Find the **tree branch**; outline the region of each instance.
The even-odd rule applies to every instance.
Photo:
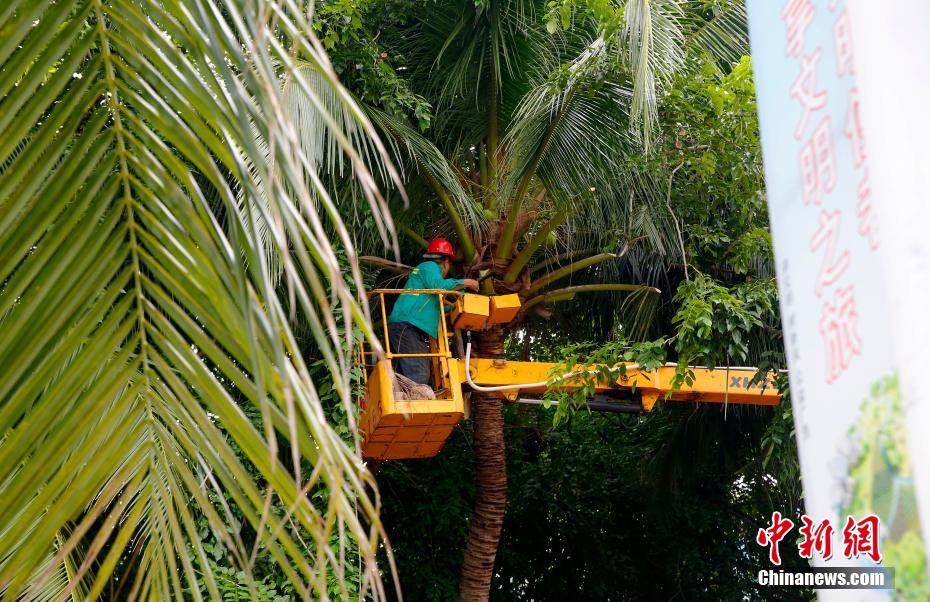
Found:
[[[413,270],[413,267],[384,258],[373,256],[359,256],[358,261],[378,266],[387,270],[401,274],[405,274]]]
[[[553,264],[557,264],[564,260],[581,255],[587,255],[595,252],[598,249],[582,249],[561,253],[546,259],[534,265],[527,270],[530,275],[547,267]]]
[[[551,272],[545,276],[535,281],[528,290],[528,293],[534,293],[547,286],[555,281],[570,275],[577,271],[596,264],[614,259],[618,256],[613,253],[603,253],[591,256],[576,262],[573,262],[567,266]]]
[[[565,210],[560,210],[547,222],[540,229],[524,247],[513,261],[504,276],[503,281],[509,283],[515,282],[517,278],[522,270],[530,260],[535,252],[546,240],[549,234],[561,225],[568,218],[568,214]]]
[[[474,259],[475,251],[474,244],[470,234],[468,231],[449,194],[439,183],[426,169],[422,169],[423,174],[430,185],[441,201],[451,221],[460,243],[465,261],[470,262]]]
[[[426,239],[416,232],[409,227],[401,223],[397,223],[397,226],[400,231],[405,234],[424,248],[427,248],[429,243]]]
[[[684,272],[686,280],[690,280],[687,259],[683,240],[683,236],[680,224],[671,206],[671,198],[672,184],[675,173],[685,164],[682,162],[677,165],[672,171],[669,176],[666,204],[674,223],[678,237],[684,268]]]
[[[520,313],[522,314],[530,308],[540,303],[552,301],[558,301],[569,300],[579,293],[595,292],[618,291],[624,291],[631,292],[645,289],[657,293],[661,293],[660,289],[648,286],[627,284],[593,284],[591,285],[581,285],[559,289],[534,297],[523,304]]]

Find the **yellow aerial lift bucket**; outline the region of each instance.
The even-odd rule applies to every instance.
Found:
[[[383,324],[383,336],[384,354],[383,359],[376,361],[375,354],[363,347],[360,353],[365,375],[365,394],[360,403],[362,411],[360,421],[364,458],[381,460],[431,457],[436,455],[464,415],[464,404],[458,363],[453,359],[449,347],[448,331],[445,318],[440,319],[438,340],[432,341],[429,353],[417,354],[401,354],[390,348],[385,297],[406,294],[436,295],[442,305],[448,296],[459,302],[462,295],[458,292],[439,289],[378,289],[370,295],[377,298]],[[395,399],[392,360],[398,357],[425,357],[431,359],[433,382],[436,399]]]

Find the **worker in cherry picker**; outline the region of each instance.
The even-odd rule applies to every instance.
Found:
[[[400,294],[389,317],[388,331],[391,353],[429,353],[429,337],[437,338],[440,316],[440,304],[438,296],[419,294]],[[476,291],[480,288],[477,280],[448,278],[454,253],[451,243],[444,238],[435,238],[429,244],[422,263],[413,269],[405,285],[405,289],[434,289],[457,290],[464,288]],[[392,362],[394,372],[402,375],[418,384],[428,385],[430,378],[430,357],[411,357],[407,358],[394,358]]]

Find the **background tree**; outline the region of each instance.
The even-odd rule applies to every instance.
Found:
[[[804,511],[789,400],[786,389],[780,408],[661,403],[643,418],[523,406],[504,406],[508,480],[508,502],[491,591],[492,600],[561,600],[566,598],[616,600],[661,599],[809,599],[813,592],[755,588],[757,571],[768,564],[767,550],[752,543],[759,526],[776,509],[797,522]],[[674,81],[659,104],[657,129],[650,154],[631,159],[637,170],[665,183],[660,201],[675,213],[683,236],[672,244],[684,246],[690,281],[680,255],[652,258],[642,249],[629,251],[615,267],[625,278],[652,278],[663,290],[647,330],[630,334],[623,299],[592,295],[552,306],[553,319],[527,319],[505,345],[508,359],[577,362],[594,357],[615,358],[634,351],[659,354],[652,358],[783,367],[784,361],[763,189],[762,168],[750,63],[746,58],[723,71],[706,61]],[[426,461],[387,463],[377,476],[384,501],[383,519],[390,534],[407,597],[442,601],[456,596],[467,528],[461,520],[475,494],[471,484],[473,431],[466,421],[437,458]],[[785,566],[806,566],[790,541],[781,545]]]
[[[375,565],[380,522],[356,453],[349,350],[355,337],[370,336],[365,308],[355,293],[376,282],[358,270],[355,248],[418,258],[424,238],[440,233],[458,239],[464,273],[485,276],[486,291],[521,293],[526,309],[515,328],[484,332],[477,342],[481,355],[560,360],[581,356],[580,341],[586,357],[650,353],[685,362],[782,364],[749,64],[733,65],[745,33],[740,3],[673,1],[442,2],[340,1],[313,4],[314,21],[291,2],[89,0],[48,5],[13,0],[0,13],[0,234],[0,487],[1,595],[44,599],[135,596],[274,600],[295,597],[380,597],[379,580],[392,566],[388,550]],[[659,569],[661,592],[727,596],[747,589],[760,550],[740,548],[759,513],[800,511],[789,406],[773,410],[666,408],[639,424],[559,409],[553,431],[547,414],[476,397],[477,416],[434,462],[389,464],[379,479],[408,597],[488,596],[515,598],[582,592],[593,597],[643,597],[656,589],[644,576]],[[601,558],[583,553],[582,540],[631,551]],[[679,546],[681,534],[694,545],[672,563],[654,551]],[[496,556],[508,491],[511,502],[500,556]],[[474,447],[481,467],[474,490],[462,476],[474,474]],[[407,236],[395,245],[389,210]],[[545,567],[564,568],[569,580],[555,582]],[[697,557],[705,542],[720,553]]]
[[[636,160],[652,143],[658,118],[657,101],[680,71],[695,69],[706,52],[736,59],[745,42],[742,5],[676,1],[580,2],[544,2],[533,0],[451,1],[414,3],[403,13],[392,4],[374,7],[370,22],[377,23],[379,40],[396,73],[403,72],[413,91],[433,107],[433,117],[426,132],[418,132],[415,124],[376,108],[369,111],[403,165],[410,203],[394,208],[403,230],[418,244],[437,233],[457,239],[464,275],[483,278],[484,293],[520,293],[525,317],[551,314],[553,303],[570,300],[580,293],[623,293],[628,329],[643,329],[657,303],[655,282],[674,255],[684,265],[679,234],[665,208],[665,184]],[[477,488],[462,571],[460,597],[480,600],[488,595],[506,502],[506,472],[501,401],[476,392],[472,397]],[[503,358],[505,336],[514,326],[489,328],[476,335],[477,356]],[[617,258],[633,253],[658,268],[647,275],[623,274]],[[613,316],[601,324],[608,330]]]

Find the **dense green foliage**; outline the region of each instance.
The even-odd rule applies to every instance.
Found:
[[[756,531],[773,508],[795,516],[802,511],[798,500],[761,466],[758,442],[769,417],[730,415],[724,420],[721,408],[664,408],[645,418],[597,414],[577,416],[567,428],[552,430],[550,413],[523,407],[506,412],[510,495],[493,597],[499,600],[563,600],[569,598],[600,600],[670,599],[677,593],[691,599],[728,600],[744,598],[766,600],[778,594],[753,588],[757,571],[768,564],[767,551],[752,543]],[[378,478],[385,504],[384,517],[398,558],[400,578],[407,598],[419,600],[454,600],[466,527],[461,518],[470,508],[472,465],[467,425],[447,445],[440,457],[415,463],[393,463],[382,468]],[[782,545],[785,567],[802,565],[791,545]]]

